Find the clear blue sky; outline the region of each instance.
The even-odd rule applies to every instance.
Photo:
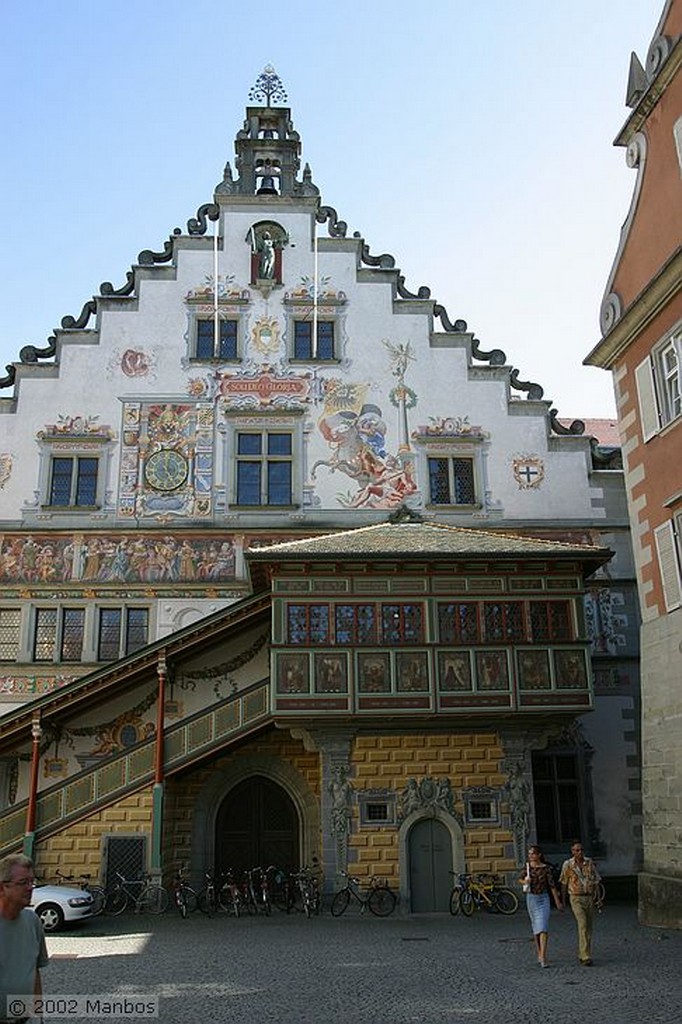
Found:
[[[0,7],[0,89],[4,143],[0,165],[2,315],[0,319],[0,370],[27,343],[41,347],[65,314],[76,315],[104,280],[119,288],[141,249],[160,249],[174,227],[182,226],[212,194],[242,123],[249,90],[266,62],[274,63],[287,91],[293,119],[324,201],[366,239],[373,253],[392,252],[412,291],[426,283],[452,318],[465,318],[485,349],[501,347],[522,378],[540,382],[563,416],[613,416],[614,404],[610,374],[580,364],[598,338],[598,310],[636,178],[612,140],[627,116],[624,99],[631,50],[644,59],[663,8],[663,0],[432,0],[424,2],[269,0],[248,4],[211,0],[50,0],[4,0]]]

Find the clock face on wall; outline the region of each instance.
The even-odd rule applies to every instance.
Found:
[[[152,488],[162,491],[170,491],[175,490],[181,486],[187,478],[189,468],[187,459],[179,452],[173,449],[162,449],[151,455],[146,461],[144,469],[145,480]]]

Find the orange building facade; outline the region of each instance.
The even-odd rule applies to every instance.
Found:
[[[667,0],[644,64],[632,54],[626,101],[632,112],[614,143],[626,148],[628,166],[638,171],[633,196],[607,286],[601,313],[602,338],[584,362],[613,371],[642,618],[641,647],[644,835],[643,870],[640,876],[640,917],[648,924],[682,927],[682,760],[680,753],[682,702],[682,279],[682,76],[682,1]]]

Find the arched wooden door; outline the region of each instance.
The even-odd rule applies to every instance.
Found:
[[[216,870],[221,871],[229,867],[239,871],[256,866],[266,867],[272,864],[285,869],[295,870],[300,866],[299,853],[299,817],[294,803],[282,787],[268,778],[256,775],[246,779],[231,790],[223,800],[217,815],[215,840]]]
[[[412,913],[445,912],[449,909],[449,896],[452,885],[452,847],[450,833],[444,824],[436,819],[429,818],[418,821],[411,829],[408,838],[409,873],[410,879],[410,904]]]

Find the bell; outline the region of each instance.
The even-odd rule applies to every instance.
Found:
[[[267,195],[278,195],[275,185],[275,179],[271,176],[264,176],[261,180],[261,184],[256,193],[258,195],[266,194]]]

